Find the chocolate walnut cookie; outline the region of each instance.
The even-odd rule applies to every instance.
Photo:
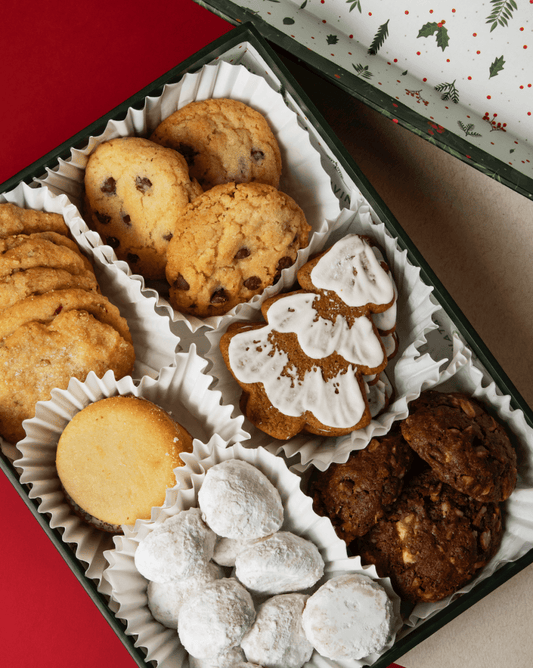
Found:
[[[516,453],[502,425],[486,412],[478,402],[462,393],[447,393],[429,391],[423,393],[410,407],[410,416],[401,424],[402,434],[413,450],[432,467],[437,477],[461,492],[481,501],[499,502],[508,499],[516,484],[517,474]]]
[[[438,479],[432,470],[428,469],[414,477],[408,482],[394,506],[359,542],[359,552],[364,564],[375,564],[380,577],[390,577],[395,590],[404,600],[412,602],[431,602],[441,600],[469,582],[488,562],[495,554],[501,541],[502,525],[499,505],[494,503],[483,503],[461,493]]]

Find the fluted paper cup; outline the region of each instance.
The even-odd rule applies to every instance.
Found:
[[[186,665],[187,656],[175,631],[165,627],[155,620],[149,610],[146,591],[148,581],[135,569],[134,558],[137,545],[152,529],[179,512],[197,506],[198,493],[207,472],[212,466],[229,459],[239,459],[250,463],[266,475],[280,493],[284,509],[284,522],[281,530],[295,533],[315,543],[325,562],[324,577],[315,585],[316,589],[330,578],[349,572],[363,573],[382,584],[391,598],[395,614],[395,623],[392,635],[382,653],[393,644],[395,635],[400,625],[399,600],[393,591],[388,579],[380,579],[373,567],[363,568],[358,558],[348,558],[344,542],[337,537],[329,520],[314,514],[311,499],[301,492],[299,477],[289,471],[283,459],[272,454],[263,448],[248,449],[237,443],[229,447],[220,439],[214,439],[206,444],[195,443],[193,454],[182,455],[186,465],[179,471],[174,503],[154,512],[151,521],[137,521],[134,528],[115,538],[115,549],[104,553],[110,564],[104,575],[111,586],[111,598],[117,617],[126,623],[127,633],[136,637],[136,645],[145,649],[147,661],[153,661],[158,668],[180,668]],[[378,656],[367,657],[367,661],[354,660],[337,663],[321,657],[315,650],[306,668],[328,667],[357,668],[375,660]]]
[[[20,483],[31,485],[30,498],[39,500],[39,512],[49,515],[50,527],[62,529],[62,537],[65,542],[74,545],[76,557],[86,565],[86,576],[97,580],[104,594],[106,585],[102,581],[102,574],[106,563],[102,553],[113,545],[110,535],[88,525],[72,512],[62,490],[55,463],[57,444],[64,429],[74,415],[91,403],[110,396],[131,394],[151,401],[165,410],[199,442],[208,441],[217,433],[227,444],[246,439],[248,435],[242,428],[242,420],[231,418],[231,410],[221,404],[219,392],[208,389],[212,379],[203,372],[207,362],[197,355],[193,347],[188,353],[176,353],[173,365],[162,369],[156,379],[145,375],[139,383],[128,376],[116,381],[112,370],[99,379],[92,371],[84,383],[72,379],[67,390],[53,390],[51,400],[37,404],[35,417],[25,423],[27,437],[17,444],[21,455],[14,463],[20,474]]]
[[[264,77],[253,73],[243,65],[235,65],[218,59],[214,64],[205,65],[199,72],[186,74],[178,83],[166,85],[160,97],[147,97],[142,109],[129,108],[124,121],[109,121],[103,133],[90,138],[83,149],[72,149],[70,161],[61,161],[56,171],[49,170],[47,176],[39,182],[47,185],[53,192],[66,194],[77,207],[82,210],[84,174],[89,155],[100,143],[117,137],[134,136],[149,137],[161,121],[176,110],[191,102],[211,98],[229,98],[241,101],[265,115],[280,146],[283,168],[279,189],[292,197],[303,210],[312,229],[308,246],[300,250],[295,264],[282,272],[280,280],[261,294],[253,297],[248,303],[257,309],[266,298],[276,294],[293,283],[297,269],[314,253],[319,251],[328,235],[335,226],[340,213],[339,199],[334,194],[330,178],[322,165],[322,159],[299,120],[299,116],[286,104],[278,86]],[[183,325],[194,332],[204,326],[215,329],[239,314],[243,305],[238,305],[227,314],[202,319],[175,311],[168,301],[168,286],[165,281],[147,282],[142,276],[132,273],[127,263],[118,260],[113,249],[104,243],[100,236],[86,227],[77,229],[78,236],[85,238],[83,243],[92,248],[95,255],[125,274],[141,283],[142,294],[154,298],[170,317],[178,332]]]

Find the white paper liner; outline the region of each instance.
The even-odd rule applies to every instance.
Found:
[[[507,563],[517,560],[533,548],[533,429],[528,426],[522,411],[511,408],[509,396],[503,395],[496,386],[476,363],[470,350],[458,336],[453,335],[453,357],[437,376],[428,375],[421,384],[415,398],[424,390],[433,389],[446,392],[459,391],[472,396],[488,407],[505,426],[517,450],[518,460],[518,479],[517,486],[511,496],[502,506],[502,514],[504,525],[504,532],[500,548],[488,565],[467,585],[452,595],[436,603],[419,603],[413,608],[405,622],[406,626],[399,632],[398,637],[402,637],[439,611],[445,608],[459,596],[468,592],[482,581],[491,577],[498,568]]]
[[[295,470],[303,471],[312,464],[323,471],[333,462],[344,463],[352,450],[364,448],[373,437],[382,435],[388,432],[393,421],[407,417],[407,403],[418,395],[422,384],[428,377],[437,379],[440,367],[446,360],[435,361],[427,354],[421,355],[419,350],[426,342],[426,334],[437,327],[431,316],[440,308],[431,297],[432,289],[422,282],[419,269],[409,263],[406,251],[401,251],[382,223],[375,222],[370,208],[362,196],[353,193],[351,209],[344,209],[339,220],[339,226],[328,240],[326,247],[331,246],[338,237],[351,233],[367,234],[383,248],[399,292],[397,330],[399,338],[399,351],[386,368],[386,373],[395,390],[393,399],[386,411],[371,421],[367,427],[355,431],[347,436],[336,438],[313,437],[308,434],[301,434],[287,441],[275,440],[255,427],[246,419],[244,424],[251,437],[249,447],[264,446],[276,454],[283,452],[287,458],[298,456],[300,462],[293,464]],[[225,402],[234,404],[234,415],[242,415],[239,406],[241,389],[225,365],[219,348],[220,340],[227,327],[207,332],[206,337],[209,341],[209,348],[204,354],[211,364],[209,372],[217,381],[215,387],[221,391]],[[245,320],[262,321],[262,315],[245,306],[240,314]]]
[[[55,456],[58,441],[64,428],[76,413],[89,404],[105,397],[129,394],[145,398],[162,407],[199,442],[207,441],[217,433],[229,443],[246,439],[248,435],[242,428],[242,420],[231,418],[231,410],[221,404],[221,394],[208,388],[213,380],[204,373],[206,361],[197,355],[193,346],[188,353],[176,353],[173,366],[162,368],[157,380],[146,375],[137,385],[130,376],[116,380],[112,371],[108,371],[100,380],[92,371],[84,383],[72,378],[67,390],[53,390],[51,400],[37,403],[35,417],[25,422],[27,436],[16,445],[22,456],[13,463],[20,473],[20,482],[32,486],[28,497],[40,500],[38,512],[49,514],[51,528],[62,528],[64,541],[74,546],[76,557],[87,565],[86,576],[97,580],[102,590],[106,594],[102,576],[106,563],[102,552],[112,546],[112,538],[107,534],[89,526],[74,514],[65,500],[55,466]]]
[[[178,336],[172,331],[167,317],[155,311],[156,299],[142,295],[140,283],[131,280],[122,272],[94,257],[93,266],[101,291],[119,310],[122,316],[127,320],[133,342],[136,358],[132,374],[133,378],[139,379],[146,375],[156,378],[161,368],[172,364],[174,360],[174,353],[178,351],[180,341]],[[21,182],[15,189],[0,196],[0,201],[10,202],[20,207],[60,214],[63,218],[84,253],[91,258],[91,250],[83,236],[79,232],[86,226],[77,209],[64,194],[56,196],[45,187],[31,187]],[[0,444],[4,453],[12,460],[16,457],[16,450],[0,437]]]
[[[307,247],[299,251],[295,265],[283,271],[279,281],[249,301],[257,310],[265,299],[276,294],[293,283],[297,269],[306,262],[310,255],[319,251],[340,214],[340,203],[334,194],[328,172],[322,167],[320,153],[312,146],[308,133],[300,126],[297,114],[286,105],[282,95],[271,87],[263,77],[253,74],[242,65],[234,65],[219,60],[215,64],[205,65],[199,72],[185,74],[180,83],[165,85],[161,97],[147,97],[143,109],[129,108],[124,121],[109,121],[102,135],[89,138],[87,146],[80,150],[72,148],[70,161],[59,161],[58,170],[48,170],[47,176],[38,182],[45,184],[56,193],[65,193],[82,210],[84,172],[89,155],[95,147],[104,141],[121,136],[150,136],[160,122],[176,110],[193,101],[211,98],[230,98],[239,100],[262,113],[269,123],[280,145],[283,167],[279,189],[292,197],[302,208],[312,229]],[[238,315],[243,306],[239,305],[223,316],[214,316],[202,319],[175,311],[168,302],[168,285],[164,281],[147,284],[143,277],[132,273],[127,263],[118,260],[113,249],[103,243],[100,235],[80,226],[76,232],[100,259],[141,283],[142,294],[156,298],[158,305],[164,308],[174,323],[184,324],[195,333],[202,326],[217,328]]]
[[[393,603],[395,622],[392,636],[381,652],[365,659],[336,662],[320,657],[315,650],[309,662],[304,665],[308,668],[330,667],[356,668],[373,662],[392,645],[401,623],[399,598],[393,591],[389,580],[379,578],[373,567],[362,567],[359,558],[348,558],[344,542],[337,537],[329,520],[314,513],[311,499],[301,492],[299,477],[289,471],[281,457],[277,457],[262,448],[247,449],[240,442],[228,447],[222,439],[215,437],[207,444],[195,442],[193,453],[182,456],[186,465],[177,472],[178,483],[172,494],[167,494],[167,501],[163,507],[154,511],[151,522],[138,520],[134,528],[115,538],[115,549],[105,552],[109,565],[104,577],[111,585],[111,598],[117,617],[126,623],[127,633],[137,637],[135,644],[147,651],[146,661],[154,661],[158,668],[180,668],[187,665],[187,656],[175,631],[165,627],[154,619],[148,607],[146,594],[147,580],[139,574],[134,565],[134,556],[138,543],[156,526],[172,515],[197,505],[197,496],[207,471],[215,464],[233,458],[246,461],[261,470],[279,490],[285,513],[282,529],[300,535],[316,544],[325,562],[325,576],[314,586],[315,590],[327,580],[347,572],[363,573],[377,581],[385,588]],[[175,500],[170,504],[173,495]]]

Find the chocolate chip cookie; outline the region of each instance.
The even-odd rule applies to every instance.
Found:
[[[299,249],[307,245],[310,228],[303,212],[292,198],[269,185],[257,183],[229,184],[218,185],[207,191],[186,207],[180,216],[168,248],[166,274],[170,287],[170,302],[176,310],[200,317],[224,314],[238,304],[247,301],[280,278],[281,271],[294,263]]]
[[[404,478],[413,457],[413,453],[397,429],[381,438],[373,438],[366,448],[352,452],[346,463],[332,464],[324,471],[315,471],[311,478],[308,493],[313,499],[313,509],[320,515],[329,517],[339,537],[349,544],[355,539],[366,534],[394,503],[402,490]]]
[[[264,115],[240,101],[223,98],[192,102],[173,113],[158,126],[151,137],[152,141],[179,151],[186,159],[192,176],[196,178],[205,190],[226,182],[259,182],[278,187],[282,166],[280,151],[277,141]]]
[[[461,393],[443,393],[435,391],[429,391],[422,394],[410,407],[410,416],[401,424],[402,434],[412,448],[432,467],[439,478],[459,491],[481,501],[499,502],[508,499],[516,484],[517,476],[516,453],[503,426],[487,413],[477,401]]]
[[[453,593],[466,584],[488,563],[498,549],[502,534],[501,512],[498,504],[479,502],[459,492],[437,478],[430,468],[407,482],[403,491],[392,509],[360,540],[358,549],[364,564],[375,564],[380,577],[390,577],[394,588],[401,598],[414,603],[438,601]]]
[[[103,242],[113,248],[118,258],[128,263],[132,271],[150,279],[164,279],[167,249],[174,232],[176,221],[183,207],[203,192],[196,180],[190,178],[187,163],[181,155],[172,149],[163,147],[145,139],[134,137],[123,137],[104,142],[97,147],[89,157],[84,180],[88,225],[102,236]]]

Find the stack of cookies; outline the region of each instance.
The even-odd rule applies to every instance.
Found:
[[[85,201],[87,222],[115,252],[118,259],[127,262],[132,271],[150,280],[167,280],[170,304],[178,311],[202,318],[226,313],[236,305],[249,300],[277,281],[283,270],[294,263],[299,249],[307,245],[310,228],[302,210],[292,198],[278,190],[282,167],[281,153],[276,138],[263,115],[240,101],[228,99],[210,99],[190,103],[173,113],[160,124],[149,138],[125,137],[103,142],[90,154],[85,174]]]
[[[499,547],[503,531],[501,505],[512,493],[517,481],[516,453],[503,427],[477,401],[462,393],[426,391],[410,407],[410,415],[396,426],[387,436],[373,439],[366,449],[353,452],[345,464],[332,464],[325,472],[315,471],[310,480],[309,490],[317,513],[330,517],[338,534],[362,557],[364,563],[375,565],[381,577],[390,577],[396,591],[403,599],[412,603],[438,601],[452,594],[466,584],[492,559]]]
[[[70,238],[68,229],[61,215],[20,208],[10,203],[0,204],[0,435],[13,444],[24,438],[23,421],[34,416],[36,402],[49,399],[52,388],[66,388],[72,376],[84,381],[90,370],[101,376],[110,368],[118,378],[130,374],[133,368],[135,355],[128,326],[118,309],[101,293],[91,264]]]

